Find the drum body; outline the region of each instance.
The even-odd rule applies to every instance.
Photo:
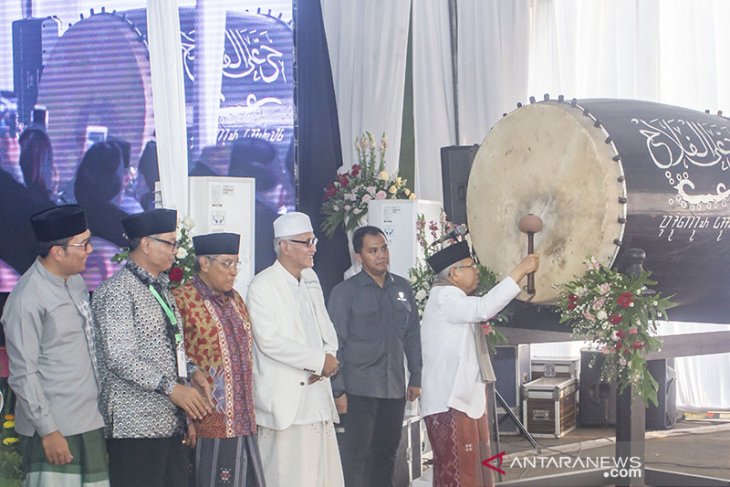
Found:
[[[644,267],[653,272],[659,290],[673,297],[679,305],[670,315],[670,319],[703,322],[727,322],[730,310],[730,293],[726,285],[730,262],[730,122],[722,117],[656,103],[628,100],[597,99],[566,103],[547,101],[524,106],[505,116],[487,135],[475,158],[468,186],[467,203],[468,219],[474,247],[482,263],[505,276],[526,253],[526,237],[517,227],[520,218],[530,212],[543,218],[544,230],[535,236],[536,251],[541,254],[541,267],[536,276],[536,294],[530,301],[537,304],[555,304],[562,285],[586,273],[585,259],[591,255],[609,267],[622,258],[624,249],[641,248],[648,254]],[[519,299],[528,300],[528,295],[523,292]]]

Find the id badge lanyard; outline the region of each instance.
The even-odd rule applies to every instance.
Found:
[[[174,313],[166,301],[152,285],[150,284],[148,288],[160,305],[167,316],[169,325],[173,328],[173,332],[174,344],[176,352],[176,362],[178,378],[182,381],[187,379],[187,370],[186,357],[183,340],[183,336],[177,325],[177,319]]]

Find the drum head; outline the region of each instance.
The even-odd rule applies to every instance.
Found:
[[[592,255],[605,265],[611,265],[619,249],[615,241],[621,240],[627,207],[618,200],[626,195],[621,162],[613,160],[616,152],[605,131],[594,126],[595,119],[584,115],[582,108],[555,102],[542,102],[523,107],[506,116],[490,131],[475,156],[468,184],[467,197],[468,222],[474,248],[481,262],[501,276],[507,276],[527,253],[527,236],[518,230],[518,221],[530,212],[543,219],[543,231],[535,235],[535,251],[541,255],[540,268],[535,277],[536,293],[531,299],[524,290],[518,298],[538,304],[556,303],[562,285],[585,274],[585,258]]]

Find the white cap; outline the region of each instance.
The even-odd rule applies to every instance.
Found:
[[[313,232],[313,228],[310,219],[306,214],[299,212],[292,212],[281,215],[273,222],[275,238],[285,237],[304,233]]]

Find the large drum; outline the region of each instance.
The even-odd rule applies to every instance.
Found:
[[[611,267],[627,248],[641,248],[647,252],[645,267],[652,271],[659,291],[673,295],[679,307],[669,314],[672,320],[726,323],[730,314],[730,292],[727,284],[730,258],[730,123],[723,117],[656,103],[626,100],[598,99],[567,102],[547,101],[526,105],[505,116],[488,134],[475,157],[469,181],[467,197],[468,222],[476,252],[485,265],[505,276],[526,253],[526,236],[517,229],[520,218],[530,212],[543,218],[544,230],[535,237],[536,251],[541,254],[541,267],[536,276],[536,295],[529,301],[538,304],[555,304],[562,285],[585,273],[584,260],[590,255]],[[523,292],[519,299],[528,300],[529,296]]]

